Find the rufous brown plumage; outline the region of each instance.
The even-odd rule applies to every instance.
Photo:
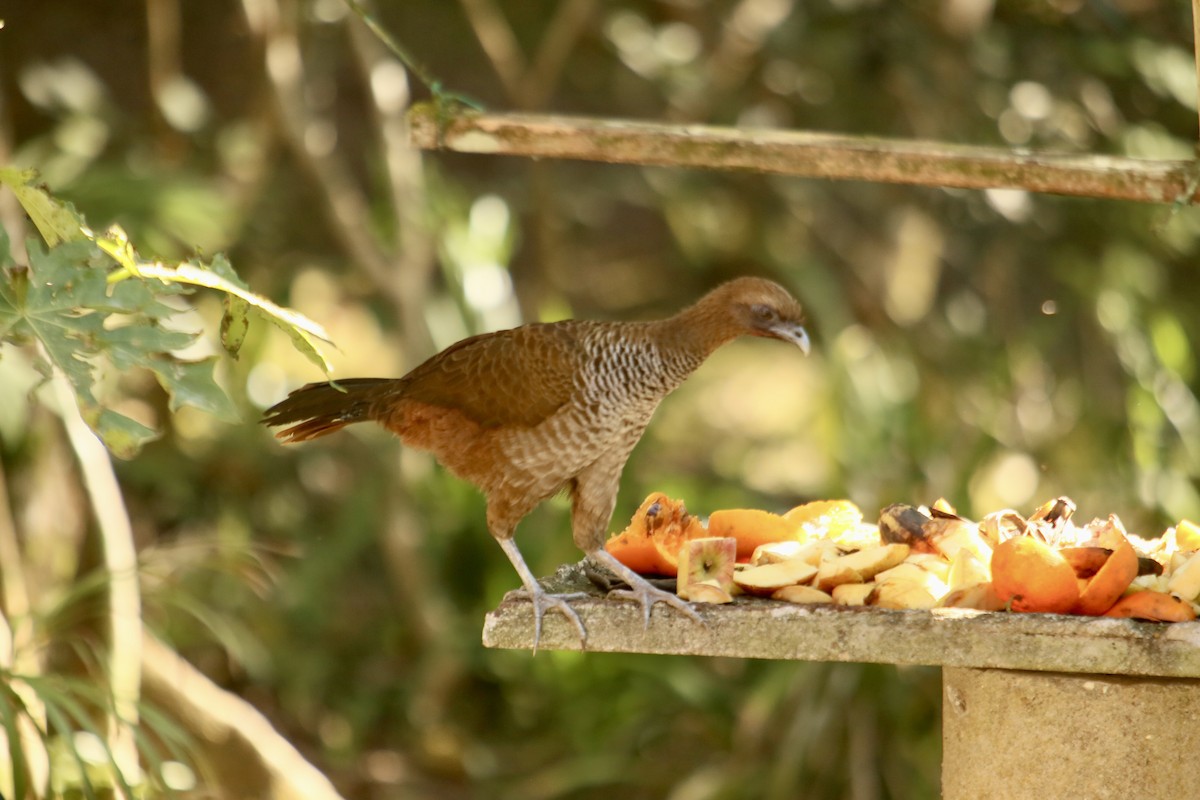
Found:
[[[268,410],[262,422],[270,426],[287,426],[276,435],[288,443],[318,438],[355,422],[374,421],[398,435],[405,444],[432,452],[450,472],[477,485],[487,497],[487,524],[519,574],[536,613],[535,647],[545,610],[558,609],[577,627],[585,644],[587,632],[566,596],[548,594],[529,570],[513,540],[516,525],[541,502],[565,489],[571,499],[573,540],[590,558],[618,575],[632,587],[621,594],[641,602],[647,622],[653,603],[664,602],[696,618],[693,608],[673,594],[657,589],[614,559],[603,547],[623,467],[658,405],[720,346],[744,334],[786,340],[809,352],[801,305],[781,286],[760,278],[740,278],[720,286],[670,319],[647,322],[570,321],[532,324],[469,338],[449,347],[398,379],[353,379],[305,385]]]

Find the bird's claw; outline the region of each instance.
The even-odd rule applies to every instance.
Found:
[[[683,613],[696,622],[704,625],[705,621],[690,603],[683,600],[675,594],[659,589],[643,581],[641,584],[628,589],[617,589],[610,592],[610,596],[626,599],[634,600],[640,603],[643,611],[644,627],[648,628],[653,605],[657,603],[664,603]]]
[[[578,614],[570,605],[568,601],[589,597],[587,593],[583,592],[560,594],[551,594],[539,588],[534,590],[523,589],[515,590],[509,595],[519,598],[529,599],[533,605],[535,621],[535,632],[533,650],[535,655],[539,646],[542,629],[542,619],[547,610],[555,610],[564,615],[576,628],[580,637],[581,649],[586,649],[587,637],[586,630]]]

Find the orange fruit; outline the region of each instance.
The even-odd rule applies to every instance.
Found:
[[[627,530],[608,539],[605,544],[605,549],[626,566],[640,574],[658,574],[660,557],[653,539],[645,533]]]
[[[991,563],[994,590],[999,598],[1015,611],[1058,613],[1070,613],[1080,600],[1080,592],[1074,569],[1059,552],[1045,543],[1030,536],[1018,536],[1002,542],[994,551]]]
[[[672,499],[659,491],[649,495],[633,515],[627,529],[605,541],[605,548],[622,563],[640,574],[673,576],[677,574],[679,552],[685,541],[707,535],[699,519],[688,513],[682,501]]]
[[[784,516],[787,521],[801,530],[801,539],[814,538],[835,538],[849,529],[862,524],[863,518],[861,510],[850,500],[823,500],[806,503],[789,510]]]
[[[709,518],[707,535],[713,537],[734,537],[737,541],[737,560],[748,560],[758,546],[770,543],[793,540],[804,540],[797,527],[783,516],[762,510],[754,509],[726,509],[713,512]]]
[[[1138,572],[1138,559],[1136,553],[1126,537],[1114,530],[1111,536],[1102,537],[1101,544],[1106,546],[1115,545],[1107,559],[1082,588],[1080,597],[1075,609],[1075,613],[1094,616],[1103,614],[1115,604],[1137,576]]]
[[[1106,612],[1105,616],[1114,617],[1133,618],[1153,621],[1170,622],[1192,621],[1197,615],[1190,604],[1169,594],[1155,591],[1146,590],[1132,593],[1122,598]]]

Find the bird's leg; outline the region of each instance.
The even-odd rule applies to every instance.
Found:
[[[664,603],[682,612],[697,622],[704,624],[704,621],[692,606],[675,594],[655,587],[634,571],[623,564],[602,547],[587,552],[588,557],[609,569],[630,585],[630,589],[614,589],[609,595],[635,600],[641,603],[644,616],[644,625],[648,627],[652,608],[655,603]]]
[[[586,597],[587,593],[561,594],[552,594],[545,591],[526,564],[513,538],[509,537],[498,538],[498,542],[521,578],[524,589],[515,593],[521,596],[525,596],[532,602],[535,618],[535,633],[533,651],[536,654],[540,641],[542,626],[542,617],[547,610],[556,610],[563,614],[578,630],[582,647],[586,647],[586,630],[576,611],[569,605],[568,600]]]
[[[631,588],[627,590],[613,590],[609,595],[636,600],[641,603],[644,614],[644,624],[648,626],[652,608],[655,603],[661,602],[671,606],[703,624],[702,618],[689,604],[673,593],[656,588],[635,572],[621,563],[604,548],[605,531],[610,520],[615,503],[620,472],[627,453],[616,458],[598,461],[577,477],[571,485],[573,539],[593,562],[601,564],[624,580]]]

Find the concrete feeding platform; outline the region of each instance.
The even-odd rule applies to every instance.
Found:
[[[663,605],[656,606],[646,627],[639,607],[630,601],[605,599],[584,574],[581,565],[569,565],[544,582],[552,591],[587,592],[590,596],[572,602],[588,631],[587,651],[733,657],[801,661],[860,662],[943,666],[943,798],[951,800],[982,797],[1019,800],[1052,797],[1173,799],[1195,795],[1195,778],[1187,756],[1200,742],[1200,622],[1164,624],[1121,619],[943,609],[929,611],[797,605],[755,598],[739,598],[731,605],[698,607],[704,626]],[[534,619],[529,601],[507,598],[486,617],[482,642],[492,648],[533,649]],[[580,650],[582,646],[575,628],[556,612],[544,616],[540,649]]]

